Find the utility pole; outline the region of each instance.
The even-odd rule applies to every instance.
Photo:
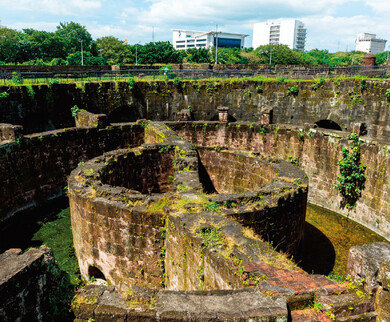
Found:
[[[216,38],[216,53],[215,60],[215,64],[218,64],[218,25],[216,25],[216,34],[215,32]]]
[[[80,40],[81,44],[81,65],[83,66],[84,65],[83,54],[83,40]]]
[[[138,65],[138,57],[137,46],[140,42],[139,40],[139,42],[135,44],[136,50],[136,65]]]
[[[152,41],[154,45],[155,41],[154,38],[155,40],[154,33],[154,25],[152,28]]]
[[[271,69],[272,59],[272,47],[270,50],[270,56],[269,63]]]

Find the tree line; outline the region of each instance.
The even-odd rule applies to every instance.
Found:
[[[0,26],[0,64],[53,65],[81,65],[82,61],[86,65],[99,65],[148,64],[197,63],[215,64],[215,49],[193,48],[186,50],[175,50],[169,41],[133,45],[112,36],[104,37],[94,40],[86,27],[74,22],[59,24],[54,32],[41,31],[32,29],[25,29],[18,31]],[[267,45],[256,48],[218,48],[218,64],[260,64],[305,65],[356,65],[361,64],[365,53],[355,51],[331,53],[329,51],[316,49],[305,52],[297,50],[292,50],[285,45]],[[388,52],[376,54],[378,64],[384,64],[388,56]],[[83,55],[80,51],[83,47]]]

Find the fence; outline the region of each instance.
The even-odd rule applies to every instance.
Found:
[[[187,69],[171,70],[167,71],[154,69],[137,69],[119,70],[115,71],[111,70],[80,71],[66,72],[18,72],[16,77],[11,71],[0,71],[0,83],[7,84],[10,82],[28,83],[32,84],[37,83],[64,83],[70,80],[92,81],[93,80],[119,80],[132,77],[149,79],[154,80],[161,80],[172,79],[176,77],[184,79],[231,78],[239,78],[265,76],[266,77],[280,77],[298,79],[329,78],[341,76],[353,76],[358,75],[370,77],[388,77],[390,66],[360,66],[326,67],[317,67],[309,68],[303,65],[302,67],[284,68],[278,67],[274,70],[267,68],[252,70],[241,70]]]

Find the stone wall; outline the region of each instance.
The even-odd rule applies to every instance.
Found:
[[[55,315],[58,309],[61,313],[61,319],[70,319],[73,317],[68,312],[69,308],[60,306],[69,304],[70,299],[63,288],[65,285],[64,281],[61,282],[55,275],[56,269],[53,256],[51,251],[47,246],[42,246],[38,249],[32,248],[22,254],[21,249],[12,249],[0,254],[0,321],[48,321],[57,319],[60,317]]]
[[[333,79],[313,88],[317,81],[286,82],[268,81],[183,81],[178,85],[174,85],[172,81],[138,82],[130,89],[126,82],[87,83],[83,85],[67,84],[59,84],[35,86],[0,86],[0,93],[7,92],[9,97],[0,99],[0,122],[23,126],[25,133],[39,132],[43,130],[73,126],[74,122],[69,109],[75,105],[97,114],[102,113],[107,114],[109,122],[134,121],[141,118],[164,121],[175,120],[179,111],[190,106],[193,119],[209,121],[217,118],[217,106],[228,106],[230,115],[233,119],[257,122],[264,111],[272,109],[274,122],[296,125],[312,124],[321,120],[332,120],[342,128],[351,130],[356,123],[366,123],[369,135],[380,138],[390,136],[390,114],[385,90],[390,86],[388,81],[367,80],[363,87],[360,79]],[[293,95],[288,90],[295,85],[298,86],[298,93]]]
[[[77,167],[79,162],[83,162],[104,152],[123,147],[139,146],[143,141],[144,132],[142,126],[134,124],[127,124],[108,127],[104,129],[88,128],[72,128],[28,135],[15,142],[0,145],[0,188],[0,223],[21,211],[55,197],[64,194],[65,190],[67,177],[73,169]]]
[[[214,149],[204,149],[200,148],[198,151],[202,165],[204,166],[211,180],[214,187],[218,193],[238,193],[255,191],[269,183],[275,178],[276,174],[272,166],[254,157],[227,150],[223,150],[218,152]]]
[[[309,202],[342,214],[362,224],[390,240],[390,219],[389,215],[390,205],[388,190],[390,186],[390,177],[386,175],[390,165],[390,160],[386,143],[363,138],[364,142],[361,148],[362,163],[367,165],[366,174],[366,183],[365,188],[355,210],[348,211],[340,208],[340,197],[334,187],[336,183],[336,177],[339,173],[337,161],[341,158],[341,147],[348,145],[347,132],[331,131],[316,129],[305,129],[297,127],[277,125],[265,126],[258,124],[238,124],[232,123],[227,125],[214,123],[183,123],[169,124],[172,128],[189,141],[201,146],[228,146],[234,148],[243,148],[257,152],[263,155],[272,155],[294,162],[298,162],[309,178],[310,185],[309,192]]]

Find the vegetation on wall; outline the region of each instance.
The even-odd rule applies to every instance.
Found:
[[[340,173],[336,178],[338,182],[335,187],[340,193],[342,197],[341,204],[341,208],[354,209],[356,204],[362,194],[362,190],[364,189],[366,180],[365,173],[366,166],[361,164],[360,148],[362,143],[356,133],[352,133],[349,137],[351,141],[351,147],[349,148],[342,146],[342,158],[338,162]]]

